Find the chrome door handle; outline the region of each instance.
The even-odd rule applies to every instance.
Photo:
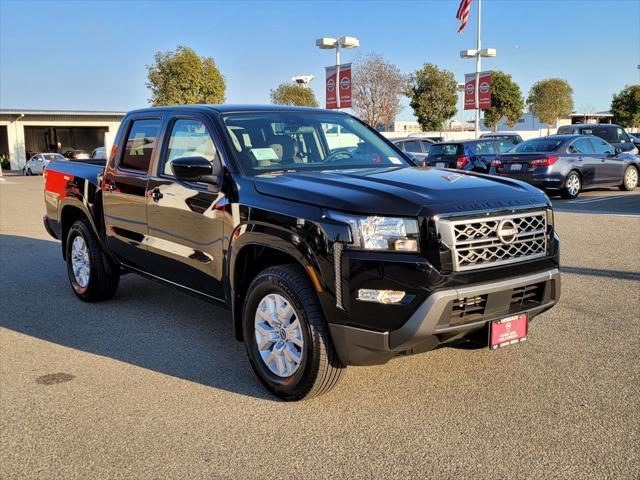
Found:
[[[152,190],[151,194],[152,200],[156,202],[163,198],[163,194],[161,192],[159,188],[156,188]]]

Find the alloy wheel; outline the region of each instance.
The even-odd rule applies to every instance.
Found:
[[[298,371],[302,362],[304,345],[302,329],[297,315],[292,305],[282,295],[271,293],[262,298],[256,310],[254,324],[256,345],[263,362],[272,373],[282,378],[290,377]]]
[[[568,192],[572,197],[577,195],[580,190],[580,180],[577,174],[573,173],[567,178],[567,180],[565,185]]]
[[[74,278],[78,285],[83,288],[86,288],[89,282],[90,272],[90,263],[88,247],[83,237],[81,236],[76,236],[73,241],[71,249],[71,261]]]
[[[632,167],[627,169],[624,180],[626,188],[629,190],[632,190],[636,188],[638,184],[638,171]]]

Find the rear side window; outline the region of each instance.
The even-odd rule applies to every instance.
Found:
[[[508,139],[509,140],[497,140],[495,143],[497,144],[499,153],[504,153],[512,149],[516,143],[512,140]]]
[[[420,145],[418,141],[412,141],[414,140],[410,141],[405,141],[403,145],[404,146],[403,150],[407,152],[420,152],[422,151]]]
[[[561,144],[562,144],[563,140],[555,140],[551,138],[547,138],[545,139],[534,139],[530,140],[520,143],[514,147],[511,151],[513,153],[537,153],[552,152],[557,150]]]
[[[452,156],[463,155],[464,149],[463,145],[459,144],[435,144],[430,147],[429,154],[431,156],[435,156],[439,155],[444,156]]]
[[[575,153],[590,154],[595,153],[590,140],[586,138],[581,138],[576,140],[570,145],[569,150],[570,153]]]
[[[475,150],[476,150],[476,154],[481,155],[492,155],[496,153],[495,148],[493,142],[489,141],[485,142],[477,142]]]
[[[571,127],[561,127],[557,130],[557,134],[571,134],[573,130],[573,128]]]
[[[150,120],[136,120],[132,123],[127,140],[124,154],[120,163],[120,167],[141,171],[148,171],[152,153],[155,145],[160,128],[160,119],[152,119]]]

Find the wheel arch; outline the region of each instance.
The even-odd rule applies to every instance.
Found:
[[[246,293],[252,281],[259,272],[269,267],[278,265],[291,264],[299,266],[305,273],[317,294],[326,290],[317,259],[314,255],[310,253],[311,249],[301,242],[297,245],[284,241],[281,235],[270,233],[253,231],[240,236],[231,244],[228,265],[229,282],[228,287],[236,340],[242,341],[242,310]]]

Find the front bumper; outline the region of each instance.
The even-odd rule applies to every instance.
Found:
[[[417,309],[400,328],[383,332],[333,323],[328,324],[332,338],[341,361],[348,365],[372,365],[385,363],[395,356],[426,352],[439,346],[464,339],[487,340],[488,323],[493,320],[520,313],[527,313],[530,319],[554,306],[560,298],[560,272],[556,267],[539,273],[488,282],[465,287],[437,290],[424,300]],[[473,305],[470,314],[465,317],[467,305]]]

